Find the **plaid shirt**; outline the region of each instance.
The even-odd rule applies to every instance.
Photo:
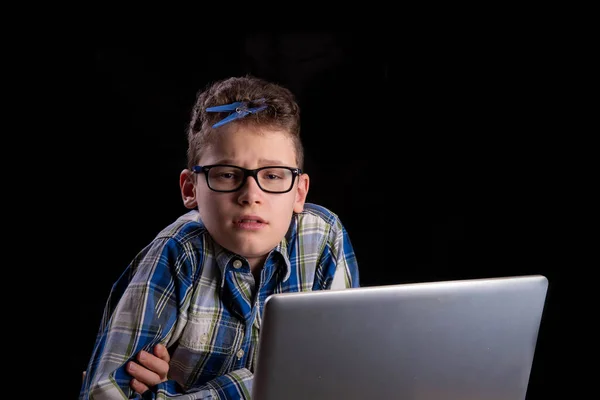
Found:
[[[249,399],[252,389],[252,372],[256,361],[258,340],[264,302],[273,293],[336,289],[360,286],[355,255],[347,233],[337,216],[321,206],[306,204],[302,213],[294,215],[285,238],[267,257],[257,286],[246,259],[226,250],[213,241],[195,211],[190,211],[165,229],[145,248],[139,253],[114,285],[107,303],[98,335],[80,394],[80,399],[117,399],[138,398],[129,387],[131,378],[124,367],[142,349],[150,352],[158,342],[166,345],[171,356],[169,380],[154,387],[144,395],[145,399],[160,399],[176,397],[182,399]]]

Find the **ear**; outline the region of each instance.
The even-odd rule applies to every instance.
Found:
[[[296,191],[296,198],[294,204],[294,212],[299,213],[303,211],[309,188],[309,178],[308,174],[303,174],[298,176],[298,183]]]
[[[180,186],[183,202],[185,207],[189,209],[193,209],[197,207],[196,192],[195,181],[196,177],[194,173],[188,169],[184,169],[180,174]]]

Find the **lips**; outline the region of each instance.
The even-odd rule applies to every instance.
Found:
[[[263,220],[263,219],[257,216],[249,215],[244,215],[236,220],[237,223],[259,223],[263,224],[267,222]]]
[[[251,215],[246,215],[241,217],[234,220],[236,228],[244,231],[251,232],[255,232],[260,231],[266,227],[268,223],[261,218],[257,216]]]

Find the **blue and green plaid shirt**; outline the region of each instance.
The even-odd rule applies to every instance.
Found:
[[[226,250],[213,241],[199,218],[197,211],[190,211],[165,229],[146,247],[135,258],[112,288],[80,394],[80,399],[118,399],[137,398],[129,386],[131,378],[124,366],[141,350],[150,351],[158,342],[166,345],[171,356],[169,379],[145,393],[144,398],[157,399],[177,397],[188,399],[250,399],[251,389],[264,301],[273,293],[349,288],[359,286],[359,275],[355,255],[347,233],[337,216],[324,207],[306,203],[303,213],[295,214],[285,237],[269,255],[261,272],[260,282],[256,282],[246,260]]]

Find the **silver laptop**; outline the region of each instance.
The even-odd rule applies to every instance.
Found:
[[[387,399],[424,400],[440,399],[447,400],[493,399],[518,400],[525,399],[548,286],[548,279],[540,275],[520,276],[416,283],[313,292],[276,294],[269,297],[265,304],[252,392],[253,400]]]

